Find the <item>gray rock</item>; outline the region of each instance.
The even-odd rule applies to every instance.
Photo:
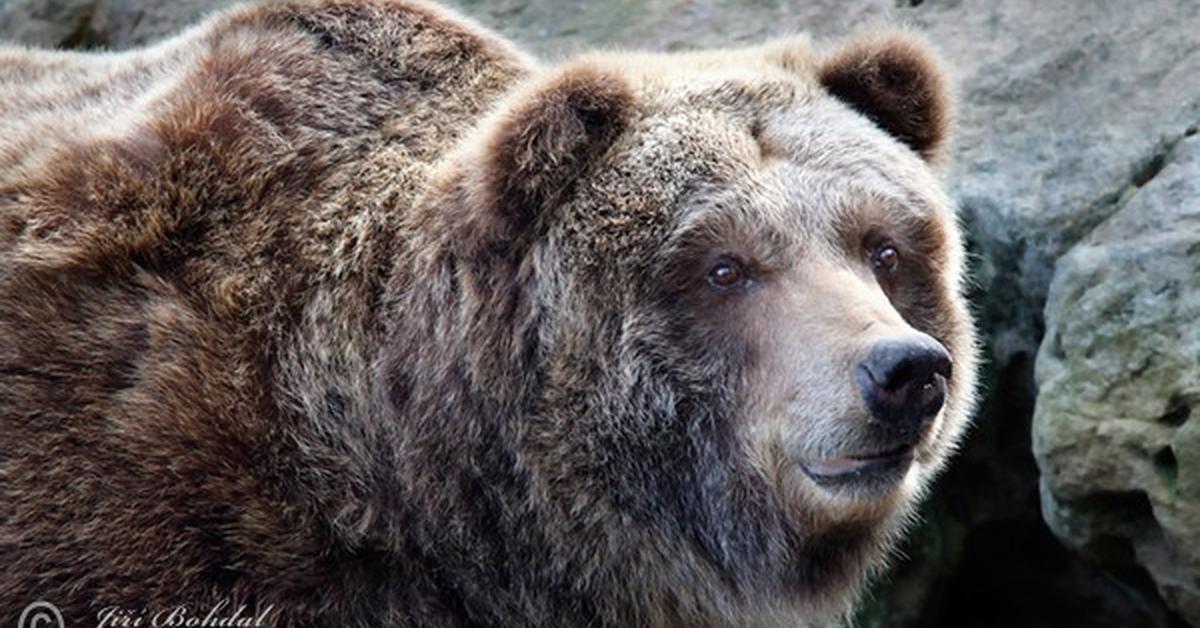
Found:
[[[1146,177],[1166,148],[1200,120],[1200,4],[1189,0],[1153,0],[1146,2],[1040,2],[1025,0],[998,2],[941,2],[929,0],[916,15],[960,71],[962,102],[956,173],[951,177],[981,258],[976,266],[985,320],[990,326],[993,357],[1000,365],[1035,349],[1039,337],[1041,307],[1057,256],[1120,207],[1129,188]]]
[[[1200,397],[1200,138],[1188,138],[1170,155],[1166,166],[1119,210],[1058,262],[1046,308],[1047,333],[1037,360],[1039,391],[1034,424],[1034,451],[1043,474],[1041,484],[1045,519],[1058,537],[1115,569],[1135,563],[1145,568],[1170,606],[1193,625],[1200,625],[1200,416],[1191,416]]]
[[[174,33],[195,22],[215,9],[232,4],[230,0],[0,0],[0,39],[46,48],[77,49],[124,49],[152,42]]]
[[[10,0],[0,5],[0,38],[39,47],[82,48],[96,48],[105,44],[109,4],[107,0]]]
[[[110,0],[111,6],[108,23],[109,47],[113,49],[124,49],[143,45],[165,38],[194,23],[213,11],[234,4],[233,0]]]

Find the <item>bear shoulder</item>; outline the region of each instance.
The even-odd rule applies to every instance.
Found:
[[[325,500],[354,493],[370,472],[354,459],[329,474],[335,483],[315,487],[304,466],[344,460],[323,425],[357,422],[365,414],[372,318],[403,215],[422,193],[433,164],[533,64],[509,44],[454,14],[416,1],[269,2],[232,9],[157,45],[129,52],[86,54],[0,46],[0,375],[0,432],[7,434],[4,490],[13,505],[0,540],[0,555],[21,555],[0,581],[0,600],[53,599],[69,615],[88,616],[91,600],[141,599],[147,603],[206,603],[210,582],[233,582],[229,562],[248,574],[272,573],[286,597],[314,561],[334,570],[336,534],[307,515]],[[104,573],[121,564],[124,577],[48,586],[40,573],[68,555],[78,573]],[[219,542],[181,513],[204,513],[204,526],[224,531]],[[163,570],[161,538],[172,538],[172,568]],[[342,510],[345,527],[358,526],[368,513]],[[264,547],[252,538],[281,538],[280,547]],[[158,581],[172,583],[157,592],[143,588]],[[284,508],[280,495],[300,496]]]
[[[295,218],[295,206],[331,187],[344,188],[350,170],[383,159],[404,185],[390,194],[417,195],[424,180],[419,173],[449,147],[514,82],[529,72],[533,62],[503,39],[445,9],[410,0],[301,0],[253,4],[228,10],[183,33],[145,49],[96,55],[0,46],[0,212],[5,228],[0,235],[0,255],[15,263],[70,267],[116,256],[128,258],[175,245],[188,234],[250,219],[271,222],[271,229]],[[283,214],[271,213],[262,200],[283,199]],[[359,178],[367,186],[381,183]]]

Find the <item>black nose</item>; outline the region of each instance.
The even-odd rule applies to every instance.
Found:
[[[951,359],[945,347],[932,337],[923,334],[916,337],[899,340],[886,340],[878,342],[872,347],[865,359],[854,367],[855,377],[873,418],[878,422],[907,431],[919,430],[938,413],[945,400],[947,381],[951,375]]]

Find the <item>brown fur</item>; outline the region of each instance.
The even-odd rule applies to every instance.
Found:
[[[830,87],[831,75],[874,89],[877,78],[855,78],[846,58],[872,57],[864,44],[824,65],[801,39],[734,51],[680,55],[599,54],[544,71],[498,38],[452,14],[411,0],[295,0],[233,10],[152,48],[125,54],[81,55],[0,47],[0,531],[0,624],[38,598],[60,606],[69,623],[94,623],[101,609],[209,608],[223,600],[261,610],[279,626],[717,626],[795,622],[844,611],[962,432],[973,386],[974,340],[960,293],[961,245],[950,206],[929,168],[896,138],[928,157],[944,140],[940,79],[927,75],[904,105]],[[831,494],[796,472],[796,456],[833,455],[874,439],[845,371],[873,339],[915,329],[942,340],[956,360],[950,402],[919,445],[905,480],[883,494]],[[913,263],[882,284],[863,270],[859,244],[876,232],[890,234]],[[742,293],[714,293],[703,273],[722,254],[742,258],[757,281]]]
[[[860,38],[848,44],[824,63],[819,72],[820,81],[831,93],[866,115],[931,161],[940,162],[945,156],[945,142],[949,136],[950,110],[943,71],[924,46],[909,36],[887,33]]]

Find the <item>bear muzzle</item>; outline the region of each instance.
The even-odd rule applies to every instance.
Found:
[[[871,346],[865,358],[853,366],[853,375],[867,410],[864,442],[852,453],[803,461],[802,466],[807,475],[820,485],[829,488],[851,488],[873,492],[886,491],[899,482],[911,467],[916,449],[945,404],[952,364],[949,354],[942,344],[928,335],[918,333],[901,338],[881,339]]]

